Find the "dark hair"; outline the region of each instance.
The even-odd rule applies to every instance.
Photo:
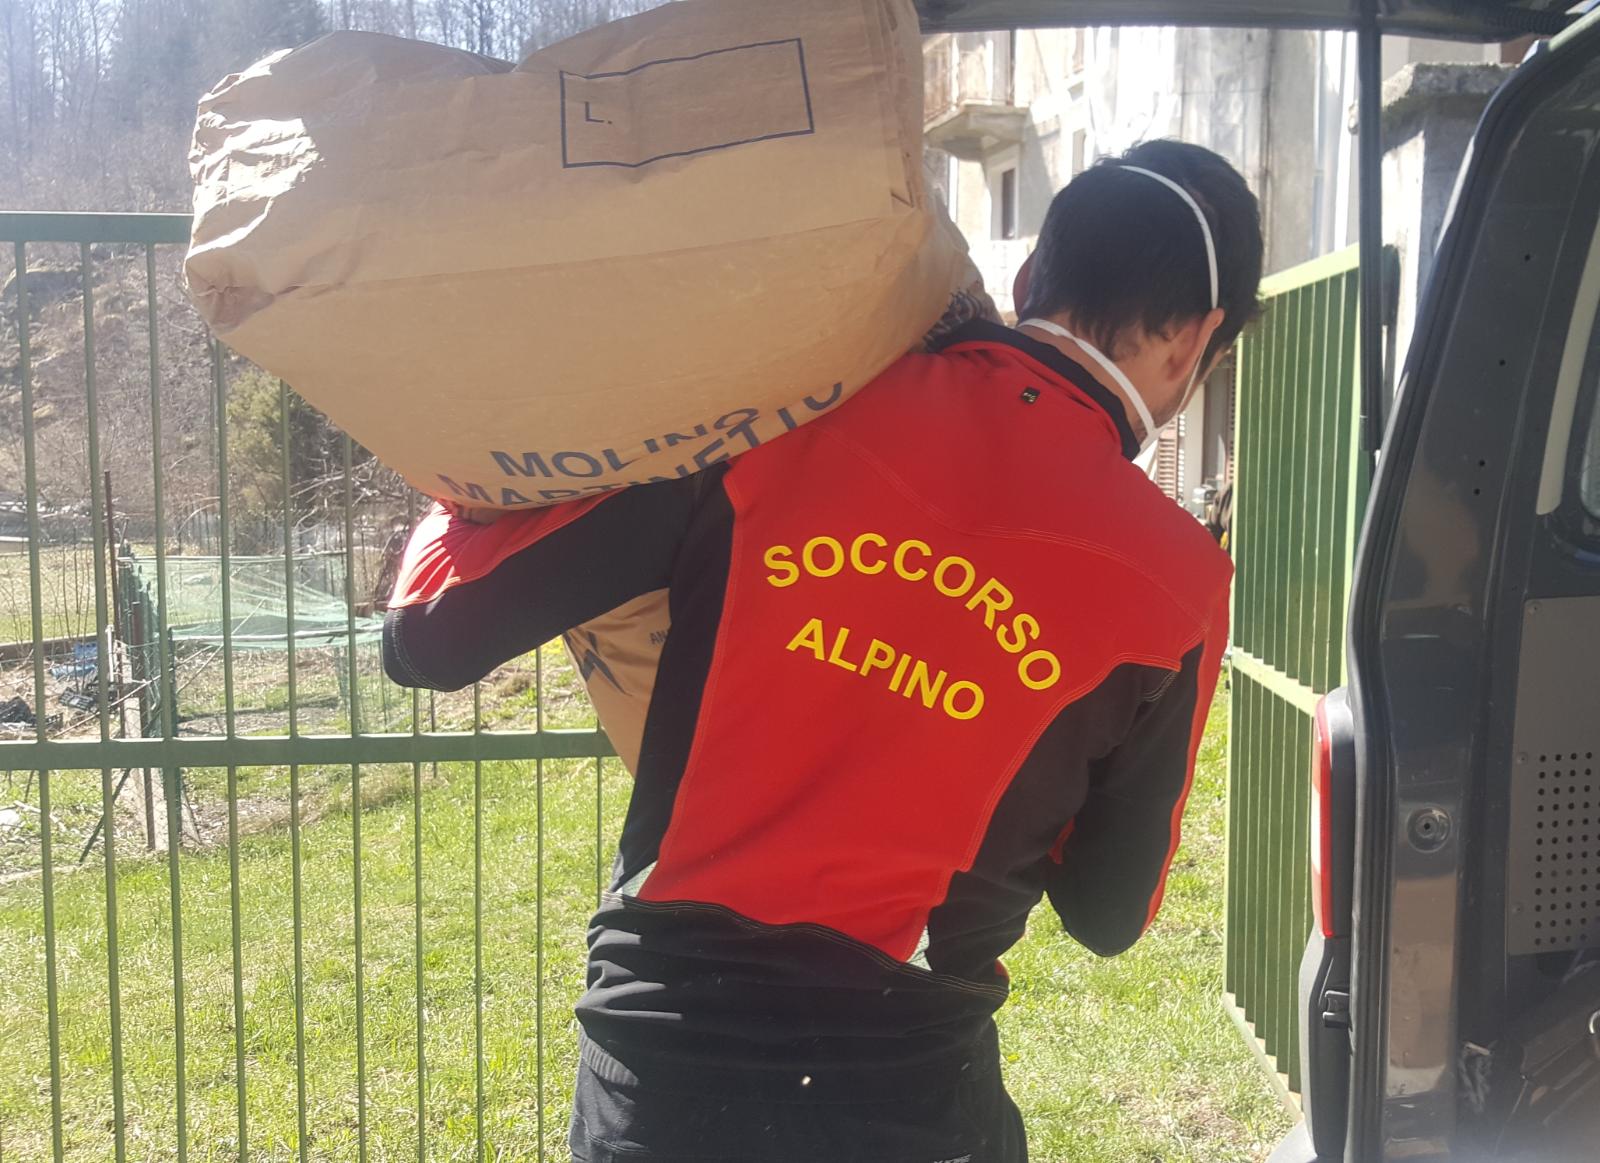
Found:
[[[1226,313],[1206,352],[1207,361],[1228,348],[1258,312],[1263,250],[1258,203],[1240,174],[1219,155],[1202,147],[1167,139],[1140,144],[1119,157],[1102,159],[1059,192],[1051,203],[1033,258],[1024,317],[1066,314],[1089,340],[1109,353],[1132,327],[1159,334],[1172,325],[1204,315],[1211,309],[1210,281],[1205,244],[1192,209],[1174,191],[1147,176],[1123,171],[1122,165],[1136,166],[1168,177],[1188,191],[1205,214],[1214,239],[1218,266],[1218,304]]]

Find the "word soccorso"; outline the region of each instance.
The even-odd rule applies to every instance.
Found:
[[[969,559],[953,554],[939,556],[928,542],[909,537],[891,545],[889,537],[866,531],[848,540],[827,535],[813,536],[797,550],[789,544],[771,544],[762,555],[769,586],[785,590],[807,577],[826,579],[848,571],[866,577],[885,577],[929,585],[945,598],[960,601],[964,609],[981,618],[1002,653],[1014,657],[1016,682],[1030,691],[1045,691],[1059,683],[1063,673],[1058,655],[1048,648],[1034,645],[1042,631],[1037,617],[1025,611],[1012,611],[1017,601],[1013,592],[993,575],[980,582],[980,571]],[[971,679],[948,680],[950,675],[874,636],[864,646],[851,644],[852,628],[840,624],[830,628],[821,617],[810,617],[792,637],[786,649],[885,683],[889,692],[920,700],[925,708],[938,709],[954,720],[973,720],[981,714],[987,697],[981,684]]]

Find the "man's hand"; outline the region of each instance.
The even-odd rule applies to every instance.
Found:
[[[507,514],[505,510],[465,507],[454,501],[440,499],[440,504],[454,517],[477,525],[492,525]]]

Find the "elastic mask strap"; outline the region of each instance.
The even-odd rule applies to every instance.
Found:
[[[1148,408],[1139,391],[1123,371],[1095,346],[1076,336],[1065,328],[1051,320],[1040,318],[1031,318],[1019,323],[1019,327],[1035,327],[1074,343],[1097,363],[1121,388],[1138,415],[1145,432],[1144,448],[1159,433]]]
[[[1208,264],[1211,309],[1216,309],[1220,302],[1218,266],[1215,244],[1209,223],[1199,204],[1183,186],[1162,174],[1138,166],[1120,165],[1121,169],[1148,177],[1171,189],[1189,205],[1200,225],[1204,239]]]

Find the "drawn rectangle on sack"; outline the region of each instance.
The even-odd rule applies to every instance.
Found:
[[[560,73],[564,168],[603,166],[636,168],[669,158],[687,156],[761,141],[813,134],[815,127],[802,40],[793,38],[723,48],[689,56],[649,61],[624,71],[590,74]]]

